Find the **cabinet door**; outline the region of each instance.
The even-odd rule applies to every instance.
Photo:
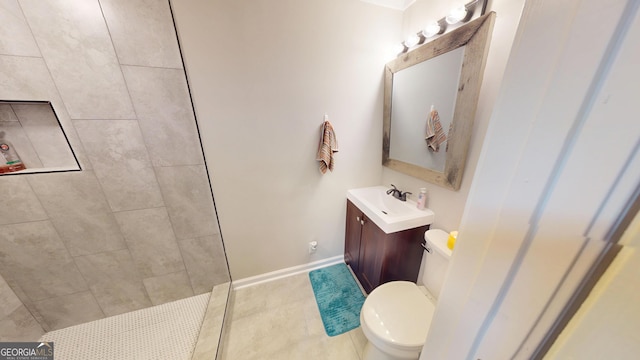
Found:
[[[424,251],[421,244],[424,240],[424,234],[429,229],[428,225],[417,228],[410,229],[395,233],[389,234],[386,241],[394,246],[387,246],[383,262],[381,279],[380,284],[391,281],[402,280],[416,282]]]
[[[386,234],[365,216],[362,228],[360,254],[359,270],[357,274],[361,284],[367,293],[371,291],[380,284],[386,242]]]
[[[347,200],[346,220],[345,241],[345,249],[344,253],[345,263],[349,265],[353,271],[353,272],[357,274],[359,270],[359,256],[361,241],[361,230],[362,226],[361,223],[363,216],[362,212],[353,204]]]

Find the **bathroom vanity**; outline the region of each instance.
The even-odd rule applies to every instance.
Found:
[[[421,210],[416,209],[414,202],[402,202],[387,195],[385,187],[380,186],[369,188],[350,190],[347,195],[347,200],[344,262],[350,266],[364,289],[368,293],[381,284],[396,280],[405,280],[415,282],[417,279],[423,253],[422,243],[425,231],[429,229],[429,224],[433,222],[434,214],[429,209]]]

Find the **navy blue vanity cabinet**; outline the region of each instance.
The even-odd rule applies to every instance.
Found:
[[[416,282],[421,262],[423,251],[422,244],[425,231],[429,229],[429,225],[388,234],[383,231],[356,206],[351,201],[347,200],[344,262],[350,266],[364,290],[368,293],[381,284],[391,281],[400,280]]]

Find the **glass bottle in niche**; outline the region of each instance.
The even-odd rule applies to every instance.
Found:
[[[0,132],[0,174],[5,173],[15,172],[26,169],[26,166],[24,165],[19,157],[17,152],[11,143],[5,137],[5,132]]]

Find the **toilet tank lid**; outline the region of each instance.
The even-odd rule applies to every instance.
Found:
[[[424,237],[426,242],[439,253],[447,259],[451,258],[452,250],[447,247],[447,242],[449,234],[443,230],[439,229],[430,229],[425,232]]]

